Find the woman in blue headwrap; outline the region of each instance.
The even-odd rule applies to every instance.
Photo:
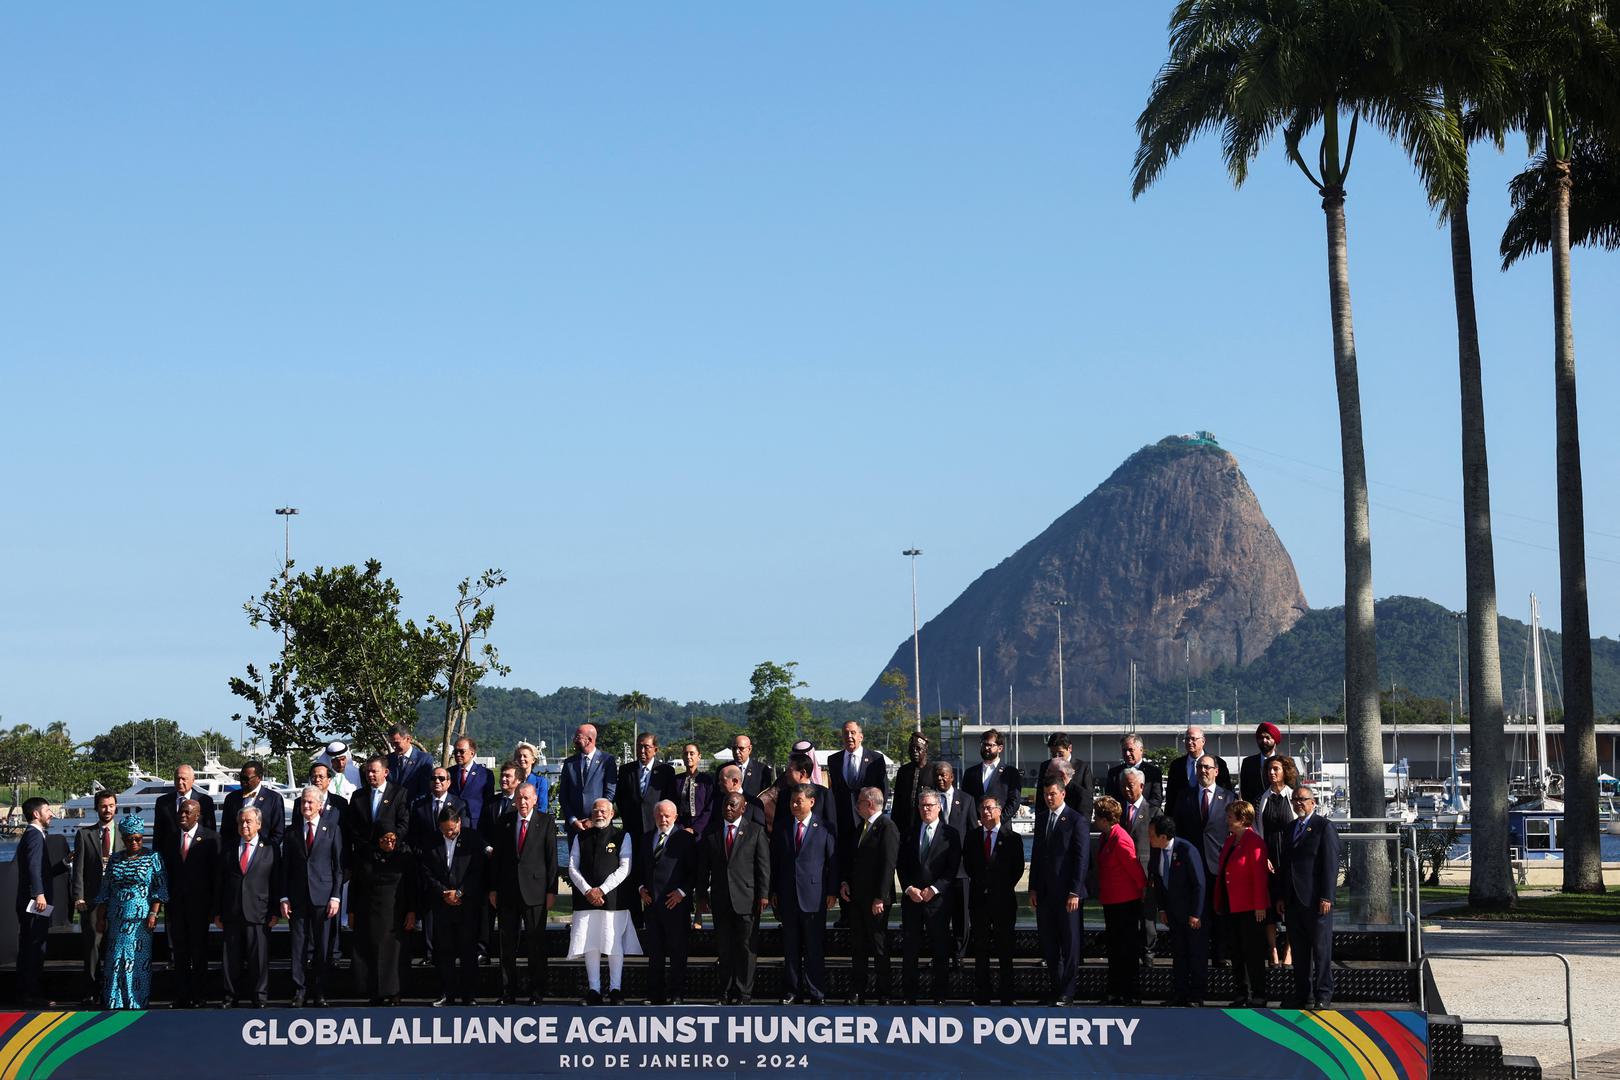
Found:
[[[102,985],[107,1009],[147,1008],[150,989],[150,964],[153,931],[163,904],[169,899],[163,862],[157,853],[145,847],[145,824],[138,815],[126,815],[117,826],[126,850],[114,855],[108,862],[95,903],[97,924],[105,939],[105,954],[102,970]]]

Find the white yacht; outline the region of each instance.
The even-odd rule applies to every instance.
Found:
[[[154,808],[159,800],[174,793],[173,781],[145,773],[136,762],[130,761],[128,787],[118,794],[118,817],[129,811],[137,811],[150,829],[154,823]],[[214,751],[207,751],[201,767],[196,768],[195,790],[208,794],[219,809],[228,793],[241,787],[237,772],[222,764]],[[76,829],[95,821],[95,796],[104,789],[98,782],[89,793],[67,800],[63,805],[63,814],[52,819],[50,832],[70,836]],[[292,820],[298,790],[272,781],[268,777],[262,782],[265,788],[282,796],[286,808],[287,820]]]

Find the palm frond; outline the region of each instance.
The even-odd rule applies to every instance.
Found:
[[[1620,151],[1611,143],[1587,134],[1575,138],[1571,160],[1570,239],[1571,247],[1585,245],[1611,250],[1620,249]],[[1503,234],[1499,250],[1504,270],[1528,256],[1549,250],[1551,239],[1552,182],[1546,155],[1538,154],[1521,173],[1509,181],[1509,197],[1513,208]]]

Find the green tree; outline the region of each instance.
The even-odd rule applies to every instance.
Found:
[[[747,709],[748,731],[754,742],[755,752],[761,760],[780,765],[784,762],[799,729],[809,718],[809,709],[796,699],[795,691],[809,685],[795,677],[796,662],[781,664],[765,661],[757,665],[750,678],[752,692]]]
[[[1563,891],[1603,893],[1590,621],[1587,595],[1583,485],[1579,433],[1570,254],[1574,154],[1584,135],[1612,137],[1620,117],[1620,38],[1608,21],[1609,0],[1518,0],[1513,5],[1515,20],[1513,50],[1522,125],[1547,177],[1553,305],[1556,466],[1565,719],[1565,814]]]
[[[1352,811],[1358,816],[1382,817],[1384,805],[1368,496],[1349,276],[1345,197],[1358,127],[1363,116],[1396,136],[1423,167],[1456,171],[1463,150],[1460,132],[1440,102],[1413,89],[1400,70],[1406,43],[1420,33],[1405,4],[1392,0],[1281,0],[1181,0],[1170,17],[1170,56],[1157,76],[1137,125],[1140,142],[1134,161],[1133,195],[1140,196],[1196,136],[1214,129],[1221,133],[1221,151],[1234,184],[1241,186],[1253,161],[1273,135],[1281,133],[1288,158],[1319,193],[1325,217],[1334,368],[1338,403],[1343,481],[1346,614],[1345,662]],[[1357,862],[1357,896],[1365,898],[1369,918],[1387,918],[1388,894],[1371,885],[1388,879],[1388,853],[1378,846]],[[1300,149],[1305,137],[1320,128],[1313,169]]]
[[[639,736],[641,716],[649,712],[652,706],[652,700],[641,690],[633,690],[617,698],[616,710],[622,717],[628,714],[632,729],[630,741],[632,745]]]
[[[453,609],[453,621],[429,615],[427,636],[437,644],[440,675],[432,688],[444,701],[444,719],[440,761],[449,761],[453,739],[465,733],[467,713],[477,707],[476,686],[483,677],[492,672],[505,677],[511,669],[500,662],[498,651],[487,639],[495,614],[494,605],[486,602],[487,594],[508,581],[499,569],[488,569],[476,578],[464,578],[458,585],[458,598]],[[474,641],[483,641],[475,656],[472,646]]]
[[[88,785],[92,772],[90,764],[78,754],[64,723],[54,722],[44,730],[37,730],[26,724],[18,725],[0,737],[0,783],[11,787],[13,807],[21,804],[25,787],[61,792],[79,790]]]
[[[868,741],[876,742],[891,759],[904,760],[910,732],[915,728],[916,702],[910,691],[910,679],[900,668],[890,668],[880,676],[879,683],[889,691],[889,697],[882,703],[877,732],[868,733]]]
[[[320,567],[286,581],[277,576],[263,595],[244,606],[251,625],[288,633],[285,661],[270,665],[271,676],[263,679],[250,664],[246,678],[232,677],[229,688],[255,707],[247,724],[277,752],[315,749],[331,732],[347,736],[358,753],[384,749],[387,730],[399,723],[415,729],[417,703],[433,690],[443,659],[437,636],[400,617],[401,594],[391,578],[383,577],[381,563],[373,558],[361,569],[351,565],[329,569]]]
[[[729,749],[732,739],[744,730],[738,725],[734,724],[719,716],[696,716],[691,722],[692,738],[707,755],[712,757],[719,749]]]

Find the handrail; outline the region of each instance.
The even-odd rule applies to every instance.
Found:
[[[1571,1067],[1571,1080],[1577,1079],[1576,1044],[1573,1029],[1572,1000],[1572,968],[1567,957],[1555,952],[1480,953],[1447,951],[1423,956],[1420,965],[1420,1003],[1427,1014],[1425,985],[1421,976],[1426,970],[1432,974],[1431,959],[1498,960],[1507,958],[1530,957],[1556,958],[1563,964],[1565,971],[1566,1010],[1563,1020],[1547,1019],[1458,1017],[1462,1023],[1486,1025],[1560,1026],[1566,1027]]]

